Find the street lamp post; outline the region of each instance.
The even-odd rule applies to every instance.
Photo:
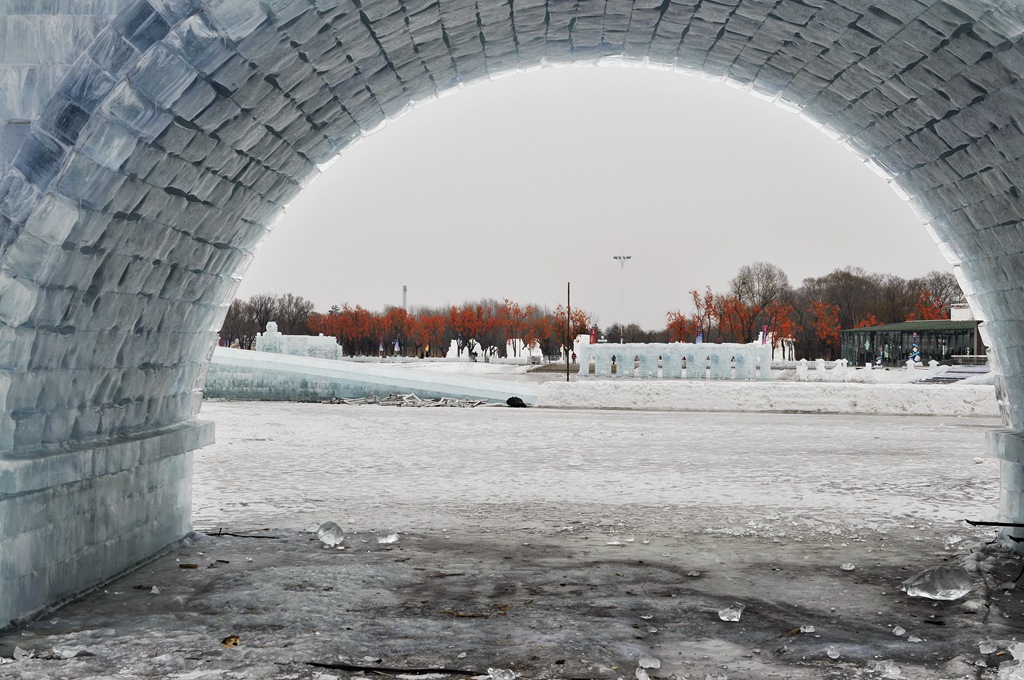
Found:
[[[624,344],[624,269],[626,262],[632,257],[628,255],[617,255],[612,257],[619,262],[621,275],[620,276],[620,344]]]

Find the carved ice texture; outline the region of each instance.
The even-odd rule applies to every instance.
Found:
[[[342,358],[342,348],[337,343],[334,337],[297,335],[285,335],[279,332],[276,322],[270,321],[267,325],[266,331],[257,335],[255,343],[255,351],[337,360]]]
[[[1022,290],[1024,146],[1018,123],[1024,118],[1024,21],[1015,4],[994,0],[875,0],[782,0],[567,2],[548,0],[362,0],[0,0],[0,461],[0,479],[8,479],[10,463],[39,460],[49,451],[98,451],[119,442],[155,442],[169,430],[194,427],[208,363],[225,310],[258,245],[279,212],[347,145],[418,103],[498,74],[546,65],[624,61],[725,80],[799,112],[890,180],[922,218],[954,269],[982,326],[996,374],[1006,431],[992,438],[993,451],[1002,458],[1004,520],[1024,521],[1024,294]],[[17,511],[4,512],[2,544],[19,546],[0,555],[0,623],[72,594],[75,587],[60,569],[44,579],[15,556],[33,553],[50,562],[102,564],[108,575],[145,556],[150,545],[111,540],[111,559],[88,552],[105,539],[83,533],[78,542],[49,541]],[[83,475],[83,497],[69,511],[85,511],[102,493]],[[152,516],[166,515],[182,483],[148,510]],[[4,482],[2,502],[15,503],[22,487]],[[36,480],[45,488],[51,463],[38,463]],[[722,378],[727,370],[721,355],[711,372]],[[120,513],[126,522],[143,521],[141,514]],[[139,477],[141,488],[162,488]]]

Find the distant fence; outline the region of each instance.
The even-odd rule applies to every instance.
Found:
[[[580,377],[706,380],[770,380],[771,360],[771,346],[757,343],[744,344],[734,343],[670,343],[648,344],[635,343],[619,344],[603,343],[580,347],[579,372]]]

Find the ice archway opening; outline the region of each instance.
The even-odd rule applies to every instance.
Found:
[[[1015,2],[944,0],[646,0],[611,2],[476,0],[107,0],[71,7],[0,4],[0,70],[7,95],[0,111],[0,524],[0,625],[97,583],[175,541],[188,527],[191,453],[213,436],[211,427],[196,420],[206,368],[223,314],[260,240],[281,211],[342,149],[418,103],[484,78],[546,64],[619,61],[680,70],[726,80],[796,110],[871,163],[912,202],[962,282],[992,347],[1006,431],[992,435],[992,451],[1003,459],[1003,518],[1024,518],[1024,303],[1020,187],[1024,185],[1024,6]]]

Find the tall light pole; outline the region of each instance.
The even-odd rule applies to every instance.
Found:
[[[623,319],[624,315],[624,267],[626,263],[632,257],[628,255],[617,255],[612,257],[620,263],[620,269],[621,273],[620,278],[620,344],[624,344],[624,323]]]

